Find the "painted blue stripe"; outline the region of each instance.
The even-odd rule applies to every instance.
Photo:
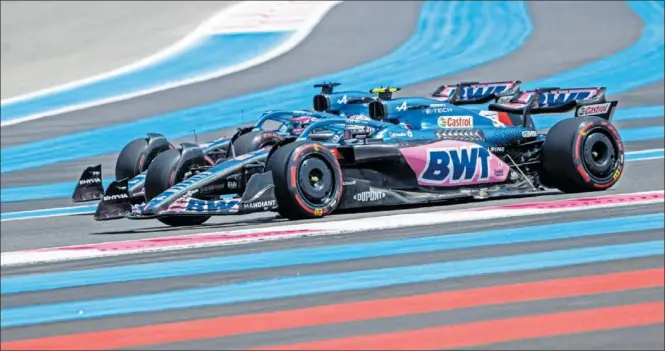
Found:
[[[132,93],[210,73],[237,65],[266,53],[280,45],[295,33],[292,31],[281,32],[243,33],[214,35],[203,38],[200,42],[183,52],[148,67],[71,89],[2,106],[1,120],[6,121],[76,105]]]
[[[645,85],[662,81],[665,75],[665,37],[663,1],[628,1],[627,3],[641,18],[643,22],[643,30],[639,40],[626,49],[604,58],[584,65],[578,68],[544,79],[528,82],[522,86],[526,89],[555,86],[562,87],[582,87],[607,86],[607,94],[616,94],[628,91]],[[581,41],[579,45],[586,45]]]
[[[647,119],[662,118],[665,114],[665,105],[661,105],[659,106],[649,106],[625,108],[620,108],[616,110],[612,120],[613,123]],[[542,129],[546,129],[551,128],[554,124],[563,119],[570,118],[574,115],[570,113],[566,114],[553,114],[533,115],[532,119],[537,128]]]
[[[61,198],[67,198],[72,196],[77,182],[73,181],[74,182],[64,182],[40,185],[23,186],[2,188],[0,195],[0,202],[12,202]],[[113,180],[111,177],[102,181],[105,190]]]
[[[121,266],[108,268],[16,276],[1,279],[0,290],[2,294],[18,293],[152,279],[156,279],[281,267],[297,265],[307,265],[387,256],[471,248],[475,247],[544,241],[601,235],[623,234],[641,230],[661,229],[665,226],[663,213],[654,214],[543,225],[474,232],[365,243],[278,251],[222,257]]]
[[[642,141],[650,140],[659,139],[663,138],[665,134],[665,126],[661,125],[660,126],[640,127],[623,129],[618,131],[624,143]]]
[[[193,129],[200,133],[213,131],[238,125],[241,113],[254,121],[266,109],[295,109],[311,106],[311,95],[302,92],[313,91],[312,85],[325,79],[344,83],[345,88],[365,90],[368,86],[391,85],[407,86],[484,64],[504,56],[520,47],[533,30],[525,2],[437,1],[428,1],[423,4],[415,33],[398,49],[381,58],[353,68],[264,91],[258,92],[140,120],[5,148],[0,156],[2,173],[46,165],[78,158],[116,152],[139,133],[149,131],[161,133],[172,139],[186,136]]]
[[[61,208],[44,209],[38,210],[4,213],[0,213],[0,221],[24,219],[39,218],[57,216],[74,215],[91,214],[95,212],[98,204],[86,205]]]
[[[642,152],[627,153],[625,157],[626,161],[635,161],[656,158],[661,158],[665,157],[665,150],[661,149],[657,150],[646,150]]]
[[[190,130],[211,131],[236,125],[239,121],[232,116],[238,116],[243,109],[251,116],[257,116],[264,105],[259,108],[252,104],[252,100],[269,101],[274,108],[296,108],[309,105],[309,101],[295,93],[310,89],[309,85],[324,78],[298,83],[258,94],[251,94],[235,99],[231,99],[133,122],[101,129],[8,148],[2,155],[2,173],[77,158],[112,152],[119,149],[137,133],[147,130],[159,131],[171,138],[182,137]],[[644,28],[640,39],[624,51],[590,63],[578,68],[546,79],[530,82],[524,85],[525,89],[541,86],[607,86],[610,94],[622,92],[663,79],[664,46],[663,35],[663,11],[662,2],[646,2],[629,2],[630,7],[643,19]],[[426,80],[415,75],[413,79],[403,78],[404,74],[412,75],[425,69],[430,73],[430,79],[448,73],[430,64],[443,62],[430,58],[426,53],[436,55],[437,49],[421,50],[418,57],[428,57],[424,63],[413,58],[408,64],[403,64],[404,60],[397,60],[396,53],[402,54],[407,44],[392,54],[376,61],[394,70],[383,75],[390,78],[390,82],[376,77],[368,80],[362,73],[373,72],[369,64],[326,77],[357,87],[360,82],[345,73],[352,72],[363,79],[361,87],[380,83],[404,86]],[[478,11],[478,17],[466,18],[468,14],[460,15],[462,25],[471,20],[481,19],[489,25],[495,20],[508,24],[506,28],[515,25],[514,19],[505,18],[497,13],[496,17],[484,18],[483,12]],[[49,159],[44,150],[54,150],[71,144],[80,146],[77,153],[68,154],[63,152],[60,157]],[[448,68],[465,60],[482,60],[481,56],[461,56],[444,61]],[[219,120],[218,111],[228,111],[229,118]],[[492,43],[491,38],[476,43]],[[119,136],[114,140],[107,140],[109,136]],[[531,29],[531,23],[527,21],[529,33]],[[494,35],[494,37],[506,38],[501,35]]]
[[[162,293],[138,295],[124,297],[39,305],[4,309],[0,312],[1,328],[57,322],[72,321],[132,314],[245,302],[382,287],[481,275],[523,271],[660,255],[665,251],[663,240],[627,244],[591,247],[536,253],[429,264],[340,273],[307,275],[285,278],[262,280],[211,287],[171,291]]]

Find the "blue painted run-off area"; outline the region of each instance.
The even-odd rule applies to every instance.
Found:
[[[133,93],[207,74],[237,65],[266,53],[280,45],[290,37],[294,32],[290,31],[280,32],[248,33],[224,34],[207,36],[185,51],[157,63],[141,69],[71,89],[2,106],[1,120],[6,121],[60,109],[71,106]]]
[[[459,234],[447,234],[432,236],[365,243],[285,250],[187,260],[182,260],[52,273],[34,274],[2,278],[0,285],[2,295],[17,293],[58,289],[152,279],[160,279],[274,268],[301,265],[307,265],[373,258],[392,255],[403,255],[439,251],[446,251],[498,245],[556,240],[604,235],[630,234],[635,231],[663,229],[664,225],[662,213],[635,216],[570,222],[482,231]]]
[[[664,11],[665,1],[627,1],[628,5],[640,16],[643,22],[643,30],[639,39],[624,50],[566,72],[540,80],[525,82],[523,89],[534,89],[540,87],[584,87],[607,86],[607,94],[618,94],[650,84],[662,81],[665,75],[665,44]]]
[[[6,148],[1,155],[2,173],[14,171],[118,151],[129,141],[149,131],[163,134],[172,139],[184,137],[194,129],[200,133],[213,131],[237,125],[241,114],[254,119],[267,109],[288,109],[305,108],[311,105],[311,96],[302,92],[312,90],[311,85],[326,80],[343,82],[348,89],[364,89],[382,84],[408,86],[483,64],[503,56],[519,48],[531,32],[532,27],[524,2],[425,2],[417,28],[413,36],[398,49],[381,58],[347,70],[276,88],[135,121]],[[537,81],[526,82],[525,87],[558,85],[563,87],[586,86],[606,86],[611,94],[621,93],[663,79],[664,72],[663,65],[664,52],[663,39],[663,2],[629,2],[630,7],[644,20],[644,30],[639,40],[624,51],[587,64],[579,68]]]
[[[384,287],[482,275],[526,271],[617,260],[662,255],[664,251],[663,240],[656,240],[625,244],[588,247],[544,252],[416,265],[336,273],[313,274],[287,277],[278,279],[264,279],[218,286],[173,290],[167,292],[26,306],[2,309],[0,313],[1,327],[3,328],[134,314],[246,302]]]
[[[234,98],[140,120],[5,148],[1,156],[2,173],[14,171],[118,151],[129,141],[148,132],[162,133],[172,139],[184,136],[192,130],[202,133],[236,125],[244,109],[244,115],[254,119],[267,109],[297,109],[310,107],[312,95],[315,91],[311,86],[325,79],[342,82],[345,88],[358,88],[363,90],[383,84],[406,86],[481,65],[502,57],[519,48],[531,33],[532,27],[525,2],[429,1],[423,4],[415,32],[404,44],[394,51],[376,60],[340,72]]]

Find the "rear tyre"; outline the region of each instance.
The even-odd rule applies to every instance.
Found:
[[[320,144],[308,142],[295,142],[280,147],[271,155],[266,164],[266,171],[272,171],[273,180],[275,185],[275,194],[278,206],[278,212],[281,216],[292,220],[321,217],[334,211],[339,204],[343,190],[343,178],[341,168],[337,160],[331,151]]]
[[[193,165],[211,164],[210,158],[193,158],[186,160],[181,160],[183,156],[180,150],[174,149],[159,154],[149,166],[145,181],[145,193],[146,201],[149,201],[176,184],[186,179],[187,174]],[[207,215],[195,216],[166,216],[156,218],[161,222],[167,225],[175,227],[200,225],[207,221],[211,216]],[[190,155],[189,153],[184,155]]]
[[[120,153],[116,162],[115,171],[116,180],[128,178],[132,178],[148,169],[151,162],[161,153],[174,148],[164,137],[155,139],[150,144],[147,138],[141,138],[133,140],[124,147]]]
[[[616,128],[606,120],[596,117],[566,119],[559,122],[550,129],[543,146],[542,161],[542,179],[545,184],[559,189],[564,192],[571,193],[590,191],[599,191],[609,189],[620,179],[624,165],[624,148]]]
[[[233,144],[234,149],[237,156],[241,155],[267,147],[272,146],[283,140],[284,137],[274,132],[266,131],[253,131],[239,136]]]

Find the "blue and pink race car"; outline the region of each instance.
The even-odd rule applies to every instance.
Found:
[[[321,217],[342,209],[442,202],[454,199],[478,199],[551,193],[596,191],[611,188],[621,176],[624,165],[624,149],[618,133],[611,120],[618,101],[606,101],[604,87],[568,89],[547,88],[521,92],[519,81],[485,83],[472,82],[441,86],[429,97],[392,97],[400,88],[376,88],[369,91],[334,91],[337,83],[318,84],[322,91],[313,98],[313,110],[265,112],[253,127],[241,128],[233,136],[203,144],[185,143],[176,148],[158,133],[132,141],[122,150],[116,165],[116,180],[104,191],[101,185],[101,165],[90,167],[84,171],[74,192],[73,201],[101,200],[94,219],[156,219],[170,226],[199,225],[214,215],[240,214],[263,211],[277,211],[282,217],[293,219]],[[538,133],[531,118],[538,114],[573,111],[574,117],[560,120],[545,134]],[[485,110],[468,108],[464,105],[490,103]]]

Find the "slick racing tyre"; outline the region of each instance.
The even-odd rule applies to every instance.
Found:
[[[158,154],[174,148],[166,139],[165,137],[159,134],[149,134],[147,138],[141,138],[133,140],[124,147],[120,153],[116,162],[115,173],[117,181],[125,178],[132,178],[148,169],[148,167]]]
[[[319,144],[308,142],[294,142],[280,147],[270,156],[266,164],[265,171],[272,171],[276,199],[278,206],[278,211],[281,216],[292,220],[321,217],[334,211],[337,207],[341,199],[343,188],[343,180],[341,168],[336,158],[330,150]]]
[[[259,150],[265,147],[272,146],[283,140],[284,137],[274,132],[268,131],[253,131],[242,135],[236,139],[233,145],[236,155],[239,156],[254,151]]]
[[[587,117],[585,118],[572,118],[563,120],[554,125],[549,131],[544,142],[542,154],[542,170],[541,178],[546,185],[551,186],[568,193],[605,190],[610,188],[618,181],[622,174],[624,165],[624,148],[616,128],[606,120],[596,117]]]
[[[191,153],[183,152],[178,149],[172,149],[158,155],[153,161],[148,168],[145,181],[145,193],[146,201],[149,201],[174,185],[185,180],[192,166],[205,164],[212,165],[212,160],[208,157],[193,157]],[[187,216],[165,216],[156,218],[161,222],[167,225],[176,227],[181,226],[191,226],[203,224],[212,216],[207,215],[195,216],[185,215]]]

